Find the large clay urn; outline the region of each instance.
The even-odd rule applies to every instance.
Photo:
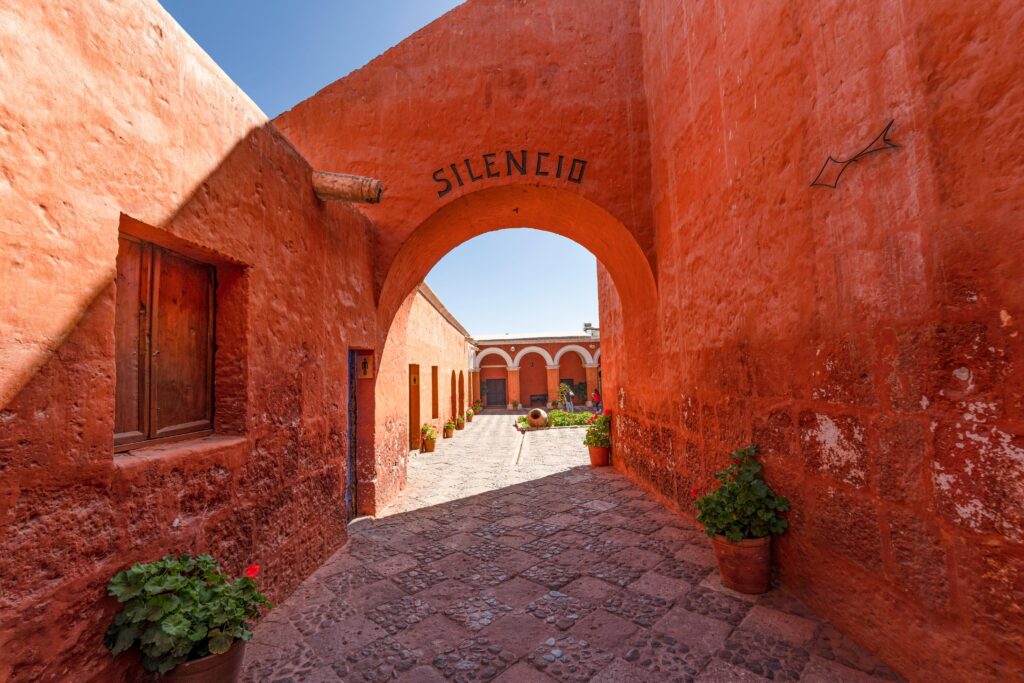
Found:
[[[609,465],[609,459],[610,447],[588,446],[591,464],[592,466],[597,467]]]
[[[766,593],[770,589],[771,561],[771,536],[754,539],[746,539],[734,543],[724,536],[716,535],[711,539],[723,585],[739,592],[751,594]]]
[[[542,410],[538,408],[533,408],[527,415],[527,421],[530,426],[536,428],[545,427],[547,424],[547,414]]]
[[[227,652],[219,655],[212,655],[196,660],[186,662],[175,667],[169,672],[159,679],[163,683],[232,683],[238,680],[244,659],[246,641],[236,640]]]

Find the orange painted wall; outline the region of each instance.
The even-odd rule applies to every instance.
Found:
[[[112,659],[101,641],[115,608],[103,590],[109,577],[127,565],[173,552],[211,551],[232,573],[253,562],[262,565],[260,584],[277,603],[340,546],[346,538],[342,491],[345,476],[347,348],[376,344],[368,220],[343,206],[322,204],[312,195],[309,165],[156,3],[65,3],[5,4],[0,66],[4,92],[0,141],[0,386],[0,679],[18,681],[120,681],[130,658]],[[122,213],[156,227],[146,235],[219,263],[216,437],[115,457],[112,451],[114,404],[114,273]]]
[[[376,384],[376,431],[375,471],[365,478],[367,514],[381,509],[396,497],[405,484],[409,443],[409,429],[418,429],[426,421],[440,428],[446,420],[454,417],[451,407],[451,373],[468,375],[468,343],[464,335],[447,321],[418,290],[408,297],[389,332]],[[409,420],[409,389],[408,376],[410,364],[419,364],[420,425],[410,425]],[[431,366],[438,366],[438,419],[431,418]]]
[[[791,529],[776,548],[783,583],[900,671],[928,680],[998,679],[1020,665],[1021,618],[1012,599],[1024,586],[1024,480],[1018,318],[1024,296],[1019,276],[1021,183],[1012,151],[1021,147],[1020,52],[1012,47],[1024,11],[1018,3],[912,2],[817,5],[812,3],[698,4],[653,0],[580,4],[563,0],[517,3],[481,0],[461,6],[355,74],[334,84],[278,120],[284,132],[321,166],[348,167],[384,179],[397,201],[366,210],[383,232],[377,270],[382,328],[411,287],[450,248],[479,233],[515,224],[548,229],[580,242],[599,258],[605,402],[617,412],[615,464],[690,515],[689,487],[709,484],[730,449],[753,440],[762,444],[770,477],[795,502]],[[430,172],[488,152],[534,145],[557,152],[567,145],[592,160],[584,183],[571,188],[550,178],[485,178],[438,197]],[[808,187],[828,155],[844,157],[861,149],[892,118],[899,151],[877,154],[847,171],[838,190]],[[322,123],[343,108],[347,117],[328,127]],[[515,44],[515,51],[480,49],[493,44]]]
[[[1019,607],[1024,591],[1024,387],[1018,317],[1024,303],[1021,277],[1023,184],[1018,159],[1024,143],[1022,61],[1016,38],[1024,24],[1024,8],[1018,2],[740,3],[701,4],[646,0],[642,4],[662,334],[650,347],[660,376],[646,386],[617,385],[616,464],[689,512],[688,487],[709,485],[727,450],[751,441],[762,445],[770,481],[792,501],[791,529],[776,545],[782,583],[905,675],[919,681],[1008,680],[1023,668],[1024,621]],[[846,171],[837,190],[808,187],[828,155],[844,158],[864,147],[892,118],[898,150],[869,157]],[[602,333],[615,341],[624,329],[619,307],[606,298],[601,309]],[[603,354],[609,369],[624,360],[611,341]]]
[[[545,361],[538,353],[531,353],[522,357],[520,361],[519,379],[520,383],[520,404],[526,406],[531,406],[530,395],[547,394],[547,374]]]
[[[231,569],[259,561],[272,598],[280,599],[346,538],[337,503],[344,478],[346,350],[373,348],[381,362],[378,388],[400,368],[408,297],[439,258],[466,239],[502,227],[538,227],[575,239],[598,256],[605,401],[615,412],[615,465],[689,515],[689,487],[708,484],[730,448],[752,441],[761,444],[770,481],[792,500],[791,529],[775,546],[781,582],[913,681],[1007,680],[1023,667],[1021,597],[1024,592],[1024,338],[1017,333],[1024,300],[1020,150],[1024,145],[1020,2],[681,3],[670,0],[543,0],[471,0],[277,120],[289,143],[155,4],[23,3],[5,12],[0,78],[5,85],[0,163],[0,390],[0,678],[24,680],[117,680],[99,640],[112,608],[102,598],[105,579],[128,562],[178,550],[212,550]],[[114,458],[110,448],[113,417],[113,267],[122,212],[225,264],[223,296],[237,311],[218,361],[220,438],[197,450]],[[522,148],[588,159],[582,184],[550,176],[482,178],[439,198],[432,172],[490,152]],[[356,211],[317,202],[309,188],[309,166],[290,144],[319,168],[375,175],[388,187],[384,203]],[[396,463],[407,443],[400,389],[385,389],[377,412],[372,462]],[[849,156],[892,120],[898,149],[857,162],[834,190],[808,187],[827,155]]]

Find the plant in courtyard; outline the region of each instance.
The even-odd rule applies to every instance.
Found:
[[[461,416],[457,416],[455,419],[456,426],[465,424],[465,418]]]
[[[124,605],[106,632],[105,644],[114,656],[137,644],[142,654],[142,663],[146,670],[164,673],[184,662],[227,652],[236,639],[249,640],[252,635],[247,623],[259,614],[260,608],[271,606],[266,597],[258,591],[255,580],[260,568],[253,564],[246,569],[244,577],[233,579],[225,575],[212,556],[168,555],[158,561],[133,566],[116,574],[108,583],[107,592]]]
[[[518,409],[520,405],[521,404],[517,401],[513,401],[512,404],[513,409]]]
[[[449,430],[454,430],[456,426],[455,422],[453,419],[449,418],[445,423],[444,425],[444,429]]]
[[[568,399],[570,391],[570,387],[566,384],[560,382],[558,390],[558,399],[559,403],[564,404]]]
[[[690,492],[699,511],[697,519],[704,527],[709,536],[721,535],[733,542],[783,533],[789,525],[781,513],[790,509],[788,499],[774,493],[763,478],[761,465],[755,458],[757,446],[751,445],[731,452],[733,463],[714,476],[720,482],[718,488],[698,498],[699,490],[696,486]]]
[[[466,417],[471,417],[474,415],[474,411],[471,409],[467,409],[466,412]]]
[[[429,423],[424,423],[421,428],[421,438],[429,440],[436,440],[438,433],[437,428],[433,425]]]
[[[592,422],[588,419],[590,423],[584,441],[584,445],[591,447],[608,448],[611,444],[611,416],[607,414],[599,416],[593,418]]]

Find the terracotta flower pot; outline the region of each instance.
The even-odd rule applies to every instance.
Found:
[[[231,683],[238,680],[244,659],[246,641],[236,640],[228,652],[218,655],[212,655],[196,660],[186,662],[177,666],[161,678],[161,683]]]
[[[465,423],[464,421],[462,422],[457,422],[456,425],[456,429],[459,430],[463,430],[465,427]]]
[[[465,419],[467,423],[473,421],[473,417],[474,417],[472,414],[468,414]]]
[[[421,444],[421,452],[434,452],[436,444],[436,439],[431,439],[423,438]]]
[[[770,587],[771,567],[771,536],[761,538],[741,540],[735,543],[720,535],[715,535],[712,540],[715,554],[723,585],[739,592],[751,594],[760,594],[768,591]]]
[[[443,430],[443,438],[452,438],[454,434],[454,429],[452,428],[445,427]]]
[[[610,447],[588,446],[591,464],[592,466],[597,467],[609,465],[609,457]]]

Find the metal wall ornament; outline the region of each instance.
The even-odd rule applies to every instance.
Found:
[[[810,187],[825,187],[833,189],[837,189],[840,178],[847,168],[852,164],[874,153],[890,150],[898,149],[899,145],[889,139],[889,134],[894,124],[894,120],[891,120],[879,135],[872,140],[865,148],[852,157],[846,160],[839,160],[829,156],[812,183]]]

